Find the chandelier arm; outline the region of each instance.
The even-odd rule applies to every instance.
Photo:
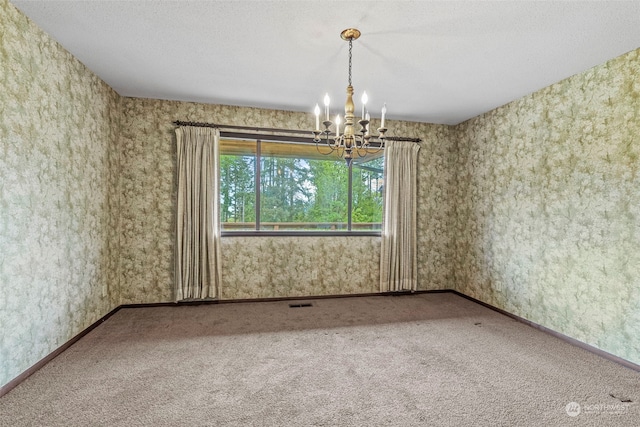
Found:
[[[328,131],[325,138],[325,143],[327,147],[329,147],[331,151],[328,153],[330,153],[334,152],[337,148],[337,137],[330,137]]]
[[[366,146],[363,140],[363,143],[357,148],[357,152],[358,156],[362,158],[368,156],[366,155],[374,154],[380,151],[384,147],[378,147],[378,149],[374,151],[369,150],[370,146],[367,142]],[[363,154],[360,153],[365,153]]]
[[[363,158],[367,156],[369,153],[366,147],[360,147],[362,148],[358,148],[355,150],[359,158]],[[364,154],[362,154],[360,153],[364,151]]]
[[[317,143],[315,145],[317,150],[319,154],[324,155],[329,155],[335,151],[335,147],[334,149],[328,142],[328,139],[327,142],[327,146],[329,149],[329,151],[325,153],[322,152],[319,147],[321,146]]]
[[[375,150],[370,151],[369,146],[365,148],[365,152],[366,152],[365,156],[371,154],[376,154],[382,150],[384,150],[384,146],[383,145],[379,145]]]

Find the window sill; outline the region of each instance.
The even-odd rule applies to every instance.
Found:
[[[278,236],[314,237],[381,237],[381,230],[354,231],[303,231],[287,230],[271,231],[267,230],[263,231],[247,230],[243,231],[237,230],[232,231],[221,231],[221,237],[235,237]]]

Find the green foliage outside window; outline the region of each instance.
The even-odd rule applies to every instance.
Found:
[[[381,229],[383,166],[384,160],[382,156],[369,160],[354,160],[351,172],[342,158],[319,155],[313,145],[275,143],[260,141],[262,152],[258,163],[256,141],[243,141],[241,150],[237,144],[230,149],[222,145],[220,185],[221,220],[223,230],[257,230],[256,219],[260,219],[260,230],[330,230],[347,231],[349,222],[349,173],[352,173],[352,199],[351,216],[352,230],[377,230]],[[259,172],[259,194],[256,193],[256,177]]]

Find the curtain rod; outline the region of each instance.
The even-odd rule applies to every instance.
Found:
[[[218,124],[202,122],[194,122],[177,120],[172,123],[177,126],[182,126],[205,127],[221,129],[230,129],[260,132],[288,133],[295,134],[306,134],[307,131],[277,128],[256,127]],[[392,136],[388,136],[384,139],[391,141],[405,141],[419,143],[423,140],[419,138],[413,138]]]
[[[287,129],[275,128],[256,127],[229,125],[211,123],[197,122],[178,121],[174,121],[173,124],[180,126],[207,127],[222,129],[250,130],[255,131],[270,132],[293,133],[307,133],[304,131]]]

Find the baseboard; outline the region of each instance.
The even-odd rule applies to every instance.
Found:
[[[265,302],[308,300],[345,298],[380,296],[398,296],[428,293],[435,293],[452,292],[452,290],[417,290],[415,291],[381,292],[349,294],[340,294],[305,296],[275,297],[236,299],[217,299],[195,300],[184,300],[176,302],[143,303],[123,304],[118,308],[162,307],[171,306],[217,305],[222,304]]]
[[[455,290],[450,290],[450,292],[502,314],[522,323],[558,338],[568,343],[588,351],[608,360],[626,367],[635,371],[640,372],[640,365],[619,357],[593,346],[553,330],[524,318],[513,314],[487,303],[464,294]]]
[[[33,365],[15,378],[0,388],[0,397],[4,396],[4,395],[24,381],[30,376],[70,347],[118,311],[120,310],[121,306],[118,306],[76,335],[52,352]]]
[[[533,322],[452,289],[445,289],[441,290],[427,290],[392,292],[385,292],[352,294],[309,296],[279,297],[265,298],[216,300],[206,300],[152,303],[130,304],[123,304],[115,308],[51,353],[42,359],[5,385],[0,388],[0,398],[63,352],[122,308],[139,308],[143,307],[184,306],[214,304],[229,304],[238,303],[288,301],[345,298],[380,296],[393,296],[398,297],[409,295],[435,293],[452,293],[509,317],[517,321],[537,329],[613,362],[634,370],[640,372],[640,365],[634,363],[622,358]]]

